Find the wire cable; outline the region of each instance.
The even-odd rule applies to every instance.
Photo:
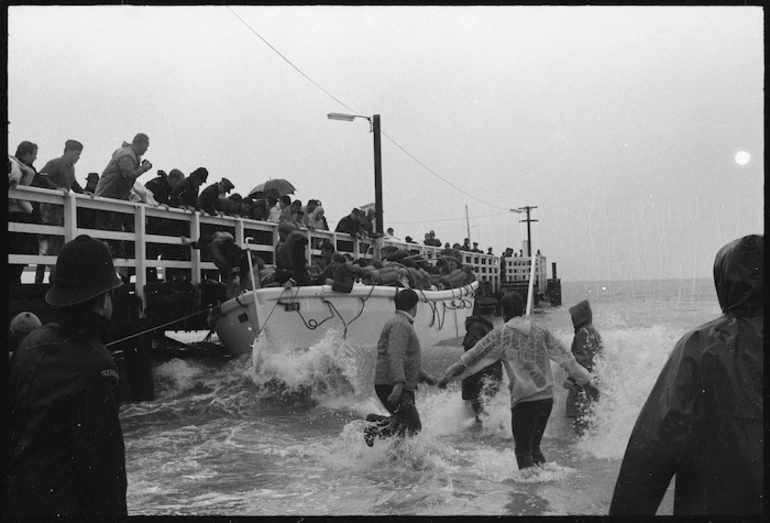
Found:
[[[267,46],[302,76],[310,82],[317,88],[345,108],[354,113],[358,112],[340,100],[311,78],[279,51],[254,29],[229,6],[225,6],[232,14]],[[448,185],[467,196],[485,205],[501,210],[505,210],[505,208],[482,200],[465,191],[437,173],[417,158],[405,148],[384,132],[381,133],[385,137],[398,148],[419,165]]]

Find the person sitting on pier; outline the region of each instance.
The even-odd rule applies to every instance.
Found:
[[[171,192],[171,205],[194,212],[197,208],[197,201],[199,193],[199,189],[202,184],[206,182],[208,175],[208,170],[202,166],[196,169]]]
[[[307,266],[306,247],[309,243],[306,235],[299,231],[294,223],[286,221],[279,225],[278,230],[280,239],[275,248],[275,262],[276,266],[275,279],[277,283],[303,286],[311,284]]]
[[[464,241],[461,247],[460,246],[460,250],[465,251],[471,251],[470,240],[469,238],[464,238]]]
[[[483,253],[483,251],[482,250],[478,248],[478,242],[473,242],[473,247],[471,250],[471,252],[478,253]]]
[[[282,207],[278,199],[268,196],[268,215],[266,221],[273,223],[279,223],[281,218]]]
[[[246,291],[259,286],[258,272],[264,268],[264,263],[259,256],[253,256],[255,277],[253,282],[251,275],[252,269],[248,261],[248,253],[236,244],[233,236],[229,232],[217,231],[213,234],[204,234],[196,241],[192,242],[185,236],[181,237],[182,245],[188,245],[193,249],[199,249],[207,252],[223,277],[226,281],[225,299],[230,299]]]

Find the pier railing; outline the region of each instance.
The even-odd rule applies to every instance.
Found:
[[[196,285],[207,277],[218,278],[216,266],[199,251],[182,244],[181,235],[195,241],[201,234],[221,230],[232,233],[238,245],[260,256],[268,266],[274,264],[274,248],[279,239],[277,224],[237,217],[208,215],[199,211],[194,212],[162,206],[156,207],[137,202],[120,200],[26,186],[20,186],[8,192],[9,198],[35,202],[63,209],[63,223],[55,225],[9,221],[8,232],[34,237],[28,244],[36,246],[39,239],[46,237],[62,237],[66,243],[82,233],[103,240],[122,241],[125,248],[125,255],[114,258],[115,269],[124,274],[133,273],[136,295],[144,301],[145,286],[148,282],[148,269],[158,274],[176,271]],[[356,239],[347,234],[330,231],[311,231],[303,229],[309,240],[307,255],[309,264],[321,254],[320,247],[324,240],[332,241],[337,251],[350,254],[355,258],[371,258],[373,241],[369,239]],[[500,259],[494,255],[461,251],[463,262],[472,266],[478,279],[489,293],[500,290]],[[21,250],[14,241],[8,241],[8,265],[25,264],[34,272],[36,265],[55,265],[56,256],[38,254],[37,247]],[[443,248],[386,239],[384,245],[393,245],[424,256],[432,262],[436,262]],[[98,213],[118,214],[125,217],[124,226],[128,231],[117,231],[95,228]]]

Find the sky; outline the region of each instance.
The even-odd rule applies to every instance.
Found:
[[[329,111],[381,117],[384,222],[398,237],[419,240],[431,229],[442,242],[462,242],[465,236],[498,254],[508,245],[519,251],[528,234],[522,216],[509,210],[532,205],[532,242],[566,282],[710,277],[717,249],[735,238],[764,231],[764,41],[762,8],[754,6],[644,7],[398,6],[9,6],[8,11],[8,148],[11,155],[21,140],[39,144],[37,168],[62,154],[65,140],[77,139],[85,145],[75,173],[82,186],[89,171],[102,172],[113,151],[140,131],[150,135],[150,147],[145,156],[155,167],[138,180],[147,182],[158,170],[208,168],[210,183],[227,176],[242,195],[269,178],[288,178],[297,188],[295,199],[321,199],[331,226],[354,208],[374,201],[373,136],[365,119],[348,122],[328,120]]]

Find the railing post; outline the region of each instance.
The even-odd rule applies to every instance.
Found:
[[[76,218],[77,216],[77,205],[75,196],[73,191],[69,191],[63,198],[64,236],[64,244],[74,239],[77,226]]]
[[[197,285],[201,283],[201,269],[200,250],[196,249],[191,249],[191,281],[193,285]],[[193,211],[191,216],[190,227],[191,241],[196,241],[200,236],[200,215],[197,211]]]
[[[305,234],[308,240],[308,243],[306,251],[306,259],[309,267],[312,263],[312,239],[311,235],[310,230],[307,230]]]
[[[146,242],[145,229],[146,219],[145,205],[141,204],[136,204],[134,210],[135,251],[135,296],[141,300],[142,308],[142,317],[144,313],[145,302],[144,298],[144,289],[147,280],[146,267]]]
[[[235,221],[235,241],[237,245],[241,246],[245,246],[245,230],[244,223],[242,218],[237,218]]]

